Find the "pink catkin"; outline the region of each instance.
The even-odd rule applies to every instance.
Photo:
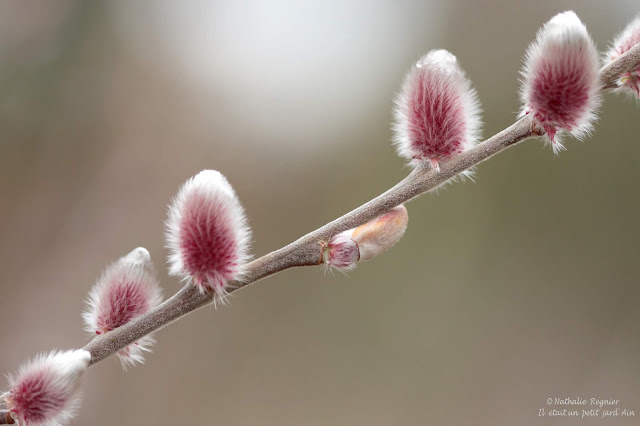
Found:
[[[531,108],[535,111],[535,117],[544,127],[552,140],[555,133],[555,127],[571,130],[578,126],[580,118],[586,113],[589,106],[589,99],[591,80],[582,76],[584,70],[582,66],[574,62],[568,57],[563,57],[561,49],[553,45],[549,50],[558,50],[556,61],[543,58],[537,63],[532,83],[532,92],[529,100]]]
[[[243,209],[232,188],[224,176],[214,170],[204,170],[184,184],[171,205],[167,222],[167,245],[170,251],[170,272],[176,276],[193,281],[203,292],[212,291],[224,298],[229,282],[242,279],[245,265],[248,259],[248,249],[250,234]]]
[[[413,161],[429,160],[436,169],[439,161],[462,152],[476,144],[481,123],[479,117],[479,103],[475,92],[452,54],[443,50],[429,51],[406,76],[401,92],[396,100],[395,119],[395,142],[399,155]]]
[[[107,332],[117,328],[129,322],[134,318],[148,311],[150,307],[150,299],[148,293],[140,286],[139,282],[127,279],[126,281],[121,281],[115,284],[109,292],[104,296],[108,298],[101,307],[97,321],[98,331]]]
[[[466,124],[462,118],[463,108],[459,95],[435,75],[437,71],[426,69],[425,72],[417,73],[411,76],[412,80],[412,90],[411,95],[412,108],[410,109],[408,127],[416,158],[438,159],[462,152]]]
[[[238,260],[237,245],[232,230],[228,225],[228,212],[224,204],[207,198],[205,194],[194,192],[185,201],[183,220],[180,225],[180,246],[182,261],[185,268],[198,284],[210,289],[223,287],[225,282],[233,279],[238,269]]]
[[[67,396],[63,389],[51,388],[50,382],[52,374],[46,365],[36,370],[31,371],[23,377],[20,382],[16,384],[12,390],[11,403],[14,411],[28,423],[36,423],[45,422],[52,413],[57,413],[64,405]]]
[[[53,352],[47,355],[41,355],[34,360],[22,367],[16,376],[10,379],[10,391],[4,395],[10,414],[22,425],[37,426],[49,425],[54,426],[65,424],[71,419],[79,403],[78,391],[79,381],[90,360],[90,354],[86,351],[79,350],[63,352]]]
[[[627,26],[615,39],[611,48],[605,58],[605,63],[608,63],[616,59],[621,55],[625,53],[637,44],[640,43],[640,15],[627,25]],[[629,90],[632,93],[638,98],[640,98],[640,64],[634,69],[622,76],[621,81],[621,88]]]
[[[556,138],[556,133],[560,130],[566,131],[579,138],[589,132],[596,117],[596,111],[600,102],[598,77],[599,75],[598,54],[594,44],[584,26],[573,12],[564,12],[554,17],[538,32],[537,39],[528,49],[522,74],[523,78],[521,97],[524,104],[523,114],[533,114],[535,122],[542,127],[550,141],[554,143],[554,151],[563,148]]]
[[[86,330],[92,333],[101,334],[107,333],[128,323],[158,305],[162,301],[161,291],[147,250],[140,246],[108,267],[91,290],[87,303],[87,309],[83,314]],[[118,356],[124,368],[145,361],[141,351],[149,351],[154,341],[151,336],[145,336],[135,343],[119,351]]]

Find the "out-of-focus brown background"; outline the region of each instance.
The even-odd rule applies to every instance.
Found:
[[[575,8],[601,49],[640,9],[636,1],[409,1],[178,1],[23,1],[0,2],[0,342],[0,372],[12,372],[24,360],[43,350],[79,347],[89,340],[79,319],[85,295],[105,265],[140,244],[151,251],[167,296],[180,285],[166,274],[163,229],[167,203],[185,179],[207,167],[228,175],[246,208],[254,234],[254,255],[276,249],[386,190],[409,171],[389,144],[392,100],[407,68],[427,50],[442,47],[454,52],[478,89],[485,112],[485,136],[510,125],[518,108],[518,73],[524,51],[539,26],[559,11]],[[235,295],[230,307],[202,309],[156,334],[158,343],[144,366],[122,372],[116,358],[91,367],[85,379],[85,399],[76,425],[188,425],[636,425],[640,420],[640,321],[638,284],[640,109],[636,103],[608,94],[594,135],[584,143],[568,140],[568,151],[556,157],[538,141],[529,141],[480,166],[476,183],[458,184],[411,202],[409,231],[395,249],[344,277],[309,268],[284,272]],[[549,397],[613,398],[637,417],[605,420],[537,417]]]

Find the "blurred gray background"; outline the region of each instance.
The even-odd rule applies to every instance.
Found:
[[[640,9],[637,1],[399,1],[327,0],[320,2],[237,0],[103,2],[10,0],[0,2],[0,311],[0,372],[14,371],[22,361],[45,349],[79,347],[89,340],[79,319],[86,293],[105,265],[139,245],[149,248],[168,296],[180,285],[166,274],[163,226],[168,202],[185,180],[205,167],[219,170],[230,179],[247,210],[254,233],[253,253],[258,256],[288,243],[387,189],[409,172],[389,143],[392,100],[409,66],[430,48],[446,48],[455,53],[478,89],[484,112],[486,137],[513,123],[518,108],[518,73],[524,51],[540,26],[556,13],[574,8],[601,49]],[[409,232],[393,250],[345,276],[310,268],[285,271],[233,296],[230,307],[203,308],[156,334],[159,343],[145,365],[123,373],[115,357],[89,369],[85,382],[85,399],[76,425],[196,425],[636,425],[640,420],[640,322],[638,281],[640,113],[639,104],[608,93],[595,134],[584,143],[567,139],[568,151],[556,157],[538,141],[531,140],[479,166],[476,183],[457,184],[409,203]],[[547,397],[619,398],[619,407],[635,410],[636,418],[592,419],[538,418]]]

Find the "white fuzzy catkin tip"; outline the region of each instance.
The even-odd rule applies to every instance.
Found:
[[[356,262],[370,260],[395,245],[403,236],[408,224],[408,213],[404,205],[399,205],[385,214],[359,227],[342,232],[333,237],[323,252],[323,262],[327,265],[342,271],[350,270],[356,267]]]
[[[409,160],[414,165],[427,160],[437,170],[439,161],[458,154],[470,148],[476,144],[479,137],[481,125],[480,114],[480,106],[476,92],[458,63],[456,57],[446,50],[432,50],[419,60],[406,76],[402,88],[395,101],[394,118],[394,144],[400,156]]]
[[[248,253],[251,233],[245,215],[244,210],[233,189],[225,177],[219,172],[212,170],[204,170],[184,184],[171,204],[167,224],[167,246],[170,251],[170,274],[193,281],[202,292],[213,291],[223,302],[229,282],[242,280],[249,257]]]
[[[523,105],[521,115],[533,114],[535,124],[543,129],[556,152],[563,148],[556,133],[563,130],[578,138],[582,138],[592,130],[600,102],[599,65],[598,52],[584,25],[573,11],[568,11],[556,15],[539,30],[536,39],[527,50],[522,71],[522,84],[520,94]]]
[[[640,42],[640,14],[635,19],[631,21],[619,35],[615,38],[611,47],[605,56],[604,61],[605,65],[616,59],[621,55],[625,53]],[[635,68],[621,76],[619,83],[621,89],[632,95],[637,99],[640,99],[640,63]]]
[[[41,354],[31,361],[21,366],[17,374],[9,377],[10,390],[2,396],[11,417],[21,425],[38,426],[61,426],[66,424],[71,420],[80,404],[79,388],[80,380],[91,358],[90,353],[84,350],[74,350],[70,351],[55,351],[48,354]]]
[[[87,307],[83,315],[86,330],[93,334],[105,334],[127,323],[152,309],[162,301],[162,293],[155,275],[149,253],[145,248],[140,247],[135,249],[109,266],[100,277],[90,292],[87,302]],[[150,336],[145,336],[136,342],[119,351],[117,355],[122,364],[123,368],[144,362],[143,352],[149,352],[155,340]]]

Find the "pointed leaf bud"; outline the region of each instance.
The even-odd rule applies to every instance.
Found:
[[[83,315],[86,330],[91,333],[100,334],[107,333],[127,323],[158,305],[162,300],[161,291],[155,275],[149,253],[145,248],[139,247],[118,260],[107,268],[92,288],[87,301],[87,308]],[[149,352],[154,341],[151,336],[145,336],[136,342],[119,351],[118,356],[124,368],[144,361],[143,351]]]
[[[405,206],[401,205],[394,208],[387,213],[359,227],[342,232],[333,237],[323,250],[323,262],[327,265],[340,270],[349,270],[356,267],[356,262],[369,260],[395,245],[403,235],[408,225],[408,214]]]
[[[605,63],[611,62],[640,42],[640,16],[638,16],[616,37],[611,48],[605,58]],[[633,70],[623,75],[620,80],[621,88],[626,89],[640,100],[640,63]]]
[[[55,351],[48,354],[41,354],[29,363],[24,364],[16,375],[9,377],[10,390],[4,394],[0,398],[4,399],[9,415],[21,425],[38,426],[50,425],[59,426],[69,423],[80,403],[79,392],[80,380],[91,358],[90,353],[84,350],[74,350],[62,352]]]
[[[428,159],[437,170],[439,161],[462,152],[475,145],[478,139],[481,125],[480,114],[480,106],[476,92],[458,64],[455,56],[445,50],[433,50],[418,61],[405,78],[401,91],[395,100],[394,123],[395,136],[394,143],[399,155],[415,163]]]
[[[599,86],[599,67],[598,52],[584,25],[573,11],[568,11],[555,16],[538,31],[537,38],[529,47],[526,54],[522,76],[521,99],[524,105],[521,115],[533,114],[535,124],[543,128],[556,153],[563,148],[556,134],[559,130],[567,131],[575,137],[580,138],[589,133],[596,118],[597,109],[600,103]]]
[[[186,182],[180,190],[170,206],[167,224],[167,245],[170,251],[170,273],[192,281],[203,291],[215,291],[219,298],[223,301],[229,281],[242,279],[248,256],[250,232],[243,209],[233,189],[225,177],[217,171],[205,170]]]

